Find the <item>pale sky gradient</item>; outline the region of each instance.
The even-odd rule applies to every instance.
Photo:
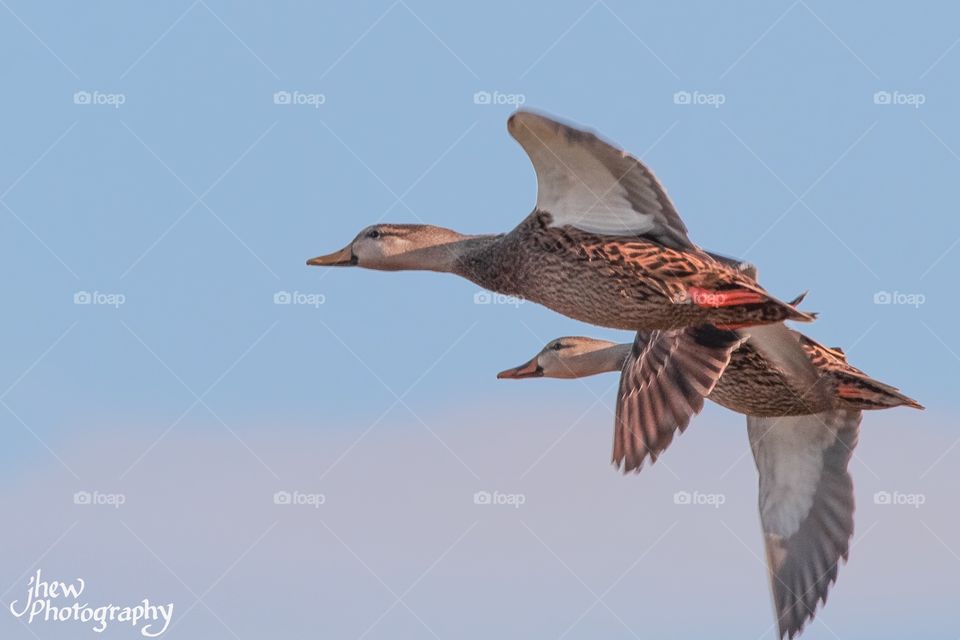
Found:
[[[369,222],[430,222],[469,232],[507,231],[530,211],[535,195],[534,171],[504,128],[512,104],[475,104],[474,93],[486,91],[594,128],[647,161],[671,194],[696,243],[759,264],[763,285],[784,299],[809,288],[806,307],[823,315],[808,333],[847,350],[853,364],[915,397],[930,409],[867,414],[852,469],[857,487],[856,544],[824,611],[803,638],[953,636],[960,558],[960,527],[956,519],[960,344],[956,332],[960,231],[955,189],[960,162],[958,11],[949,3],[873,3],[869,12],[822,2],[498,2],[458,7],[435,1],[232,4],[216,0],[132,4],[8,2],[0,4],[5,121],[0,158],[0,264],[7,274],[0,384],[4,505],[12,523],[2,535],[0,637],[90,638],[84,624],[20,624],[7,610],[38,566],[49,577],[87,579],[90,603],[175,602],[173,638],[343,637],[347,638],[634,637],[774,638],[756,505],[756,480],[742,417],[710,406],[654,468],[624,479],[608,466],[616,378],[512,383],[493,378],[559,335],[630,336],[582,325],[530,304],[475,304],[476,286],[445,275],[308,269],[304,259],[338,248]],[[721,508],[674,505],[673,494],[682,490],[724,495]],[[77,490],[124,494],[122,508],[73,504]],[[321,508],[273,504],[278,490],[324,494]],[[525,496],[519,509],[472,503],[478,489]],[[920,508],[874,504],[877,491],[924,496]],[[280,291],[324,304],[274,304]],[[923,304],[874,304],[883,291]],[[74,304],[85,293],[124,304]],[[283,92],[319,105],[274,103]],[[722,105],[677,104],[676,93]],[[129,629],[110,629],[103,638],[140,637]]]

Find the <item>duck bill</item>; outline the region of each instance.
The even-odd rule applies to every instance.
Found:
[[[515,368],[508,369],[497,374],[497,379],[519,379],[540,377],[544,376],[543,368],[539,365],[536,358],[535,358]]]
[[[309,266],[352,266],[357,264],[357,259],[352,251],[352,247],[349,245],[342,249],[333,253],[309,259],[306,263]]]

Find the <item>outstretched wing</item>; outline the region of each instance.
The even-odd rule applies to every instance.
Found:
[[[858,411],[833,410],[813,415],[776,418],[747,417],[749,439],[759,473],[759,504],[774,603],[781,637],[793,638],[814,615],[818,604],[826,601],[829,588],[836,579],[840,559],[846,560],[853,531],[854,498],[852,480],[847,468],[857,441],[862,413]]]
[[[569,225],[588,232],[607,235],[646,235],[674,248],[695,248],[687,236],[687,230],[666,192],[650,170],[636,158],[604,141],[593,133],[574,128],[541,115],[521,110],[508,119],[508,130],[524,149],[533,164],[538,180],[537,210],[550,213],[556,226]]]
[[[731,354],[743,340],[737,333],[718,329],[708,324],[698,327],[669,331],[638,332],[630,353],[624,361],[616,407],[613,462],[625,472],[639,470],[648,453],[653,461],[671,442],[677,429],[684,431],[691,417],[702,409],[705,397],[710,393],[729,362]]]

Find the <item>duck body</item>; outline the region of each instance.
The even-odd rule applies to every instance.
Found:
[[[512,231],[465,249],[452,267],[456,273],[488,289],[533,301],[574,319],[611,328],[629,330],[670,330],[710,323],[722,326],[744,326],[777,322],[786,319],[810,320],[809,316],[770,296],[750,278],[699,250],[671,248],[643,236],[620,236],[596,234],[567,225],[553,226],[551,213],[536,210]]]
[[[903,405],[915,408],[923,408],[917,402],[899,392],[896,388],[878,381],[848,363],[842,351],[826,347],[799,332],[790,332],[795,335],[821,377],[818,383],[827,386],[826,392],[814,395],[775,367],[771,367],[765,358],[748,339],[732,353],[730,362],[708,398],[733,411],[759,417],[793,416],[806,415],[835,409],[856,410],[882,409]]]

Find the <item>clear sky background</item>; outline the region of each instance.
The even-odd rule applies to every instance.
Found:
[[[953,637],[960,566],[960,524],[956,519],[960,344],[956,327],[960,229],[955,191],[960,165],[959,15],[952,3],[871,3],[867,9],[814,0],[763,2],[492,2],[461,6],[428,0],[364,3],[182,1],[162,3],[42,3],[2,0],[0,14],[4,126],[0,128],[0,258],[5,275],[0,368],[1,492],[8,523],[0,537],[0,636],[89,639],[88,624],[17,621],[8,610],[38,567],[51,579],[85,578],[89,603],[174,602],[174,638],[488,638],[775,637],[756,506],[756,480],[741,417],[710,405],[654,467],[624,479],[608,466],[616,378],[510,383],[493,377],[559,335],[629,336],[576,323],[531,304],[475,303],[476,286],[445,275],[308,269],[304,259],[339,248],[373,221],[432,222],[470,233],[507,231],[530,211],[536,188],[533,170],[504,127],[517,102],[593,128],[643,158],[662,180],[699,245],[757,263],[765,287],[784,299],[809,288],[806,307],[823,314],[809,334],[846,350],[852,363],[923,402],[929,410],[867,414],[853,464],[858,501],[854,548],[825,609],[804,637]],[[523,506],[475,505],[472,494],[481,490],[523,495]],[[673,504],[677,490],[723,495],[720,508]],[[277,490],[324,495],[323,506],[273,504]],[[123,506],[73,504],[82,491],[123,495]],[[920,507],[876,504],[875,492],[923,497]],[[110,628],[103,638],[141,637],[131,628]]]

